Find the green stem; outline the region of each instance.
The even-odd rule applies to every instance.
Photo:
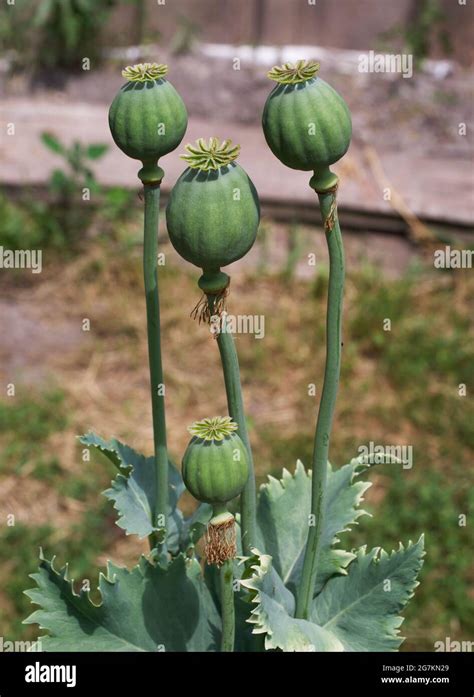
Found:
[[[161,528],[157,535],[157,543],[163,543],[166,537],[166,520],[168,505],[168,457],[167,450],[163,374],[161,354],[160,323],[160,314],[157,273],[158,245],[158,232],[160,189],[159,185],[153,184],[144,184],[144,239],[143,262],[147,320],[148,347],[153,427],[156,483],[155,514],[156,527]]]
[[[220,583],[220,590],[222,625],[221,652],[233,652],[234,648],[235,632],[235,612],[234,601],[233,578],[233,560],[228,558],[219,569]]]
[[[231,331],[222,331],[218,334],[217,341],[220,354],[224,378],[229,414],[238,426],[238,434],[247,448],[249,463],[249,476],[241,496],[241,529],[243,554],[250,557],[252,548],[257,544],[256,537],[256,487],[252,452],[246,424],[240,376],[239,362],[234,340]],[[214,295],[207,295],[209,305],[212,311]]]
[[[315,434],[312,465],[312,488],[311,511],[315,524],[309,528],[301,581],[296,604],[296,618],[309,618],[317,574],[321,545],[321,536],[324,522],[328,456],[333,418],[339,381],[341,357],[342,305],[345,273],[343,244],[337,214],[335,189],[318,193],[322,217],[324,224],[329,253],[329,279],[326,326],[326,360],[324,380]]]
[[[139,46],[143,44],[145,35],[146,19],[146,11],[145,0],[137,0],[136,9],[135,43]]]

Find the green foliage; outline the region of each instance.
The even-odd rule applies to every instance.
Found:
[[[474,351],[470,342],[465,342],[466,321],[453,310],[450,325],[446,329],[444,316],[434,317],[423,314],[413,314],[409,309],[414,300],[418,283],[413,276],[387,284],[369,274],[362,280],[361,297],[349,319],[352,335],[360,341],[367,354],[376,356],[380,359],[385,370],[405,386],[416,383],[421,374],[427,374],[434,369],[445,379],[455,380],[457,375],[467,374],[474,358]],[[440,302],[444,302],[445,287],[440,286],[434,290]],[[390,318],[392,325],[391,331],[384,330],[383,324],[384,318]]]
[[[56,467],[56,460],[51,455],[47,443],[49,437],[57,431],[63,430],[67,424],[67,418],[64,411],[64,394],[57,389],[44,394],[39,398],[22,396],[9,398],[7,402],[0,402],[0,436],[2,447],[0,451],[0,472],[4,473],[9,472],[22,473],[24,465],[31,462],[32,446],[34,442],[34,470],[38,472],[49,472]]]
[[[428,57],[435,43],[439,42],[446,52],[450,52],[451,48],[449,37],[445,27],[446,16],[441,7],[439,0],[424,0],[419,8],[417,17],[415,21],[409,24],[405,32],[405,38],[408,48],[413,54],[418,62]]]
[[[18,37],[21,36],[25,37],[29,35],[33,19],[34,11],[34,6],[31,0],[17,0],[13,5],[6,2],[2,2],[2,10],[0,13],[0,44],[5,57],[11,61],[11,67],[13,70],[26,68],[31,58],[28,45],[22,46],[23,50],[19,53],[18,48]]]
[[[94,511],[86,513],[82,520],[66,531],[69,539],[65,538],[64,532],[55,526],[53,520],[51,524],[33,525],[17,519],[12,527],[2,525],[0,531],[0,565],[4,573],[0,574],[2,589],[0,596],[0,624],[5,632],[22,638],[33,637],[32,628],[27,628],[18,623],[18,617],[25,617],[31,610],[30,602],[23,592],[25,587],[25,571],[35,568],[38,562],[38,550],[40,546],[63,557],[69,554],[73,560],[71,566],[77,585],[86,579],[93,586],[98,575],[90,576],[97,556],[111,541],[111,529],[104,506]],[[96,489],[98,481],[94,478],[90,478]],[[12,548],[16,552],[12,556]]]
[[[416,281],[413,275],[387,284],[371,274],[360,278],[361,290],[349,320],[351,334],[359,344],[359,350],[365,356],[376,359],[384,375],[396,385],[404,387],[400,392],[402,411],[417,428],[442,436],[442,441],[449,444],[450,455],[457,446],[474,447],[474,432],[472,425],[474,413],[468,400],[459,396],[458,385],[468,379],[474,359],[474,351],[472,337],[472,324],[462,308],[458,308],[451,299],[455,296],[456,280],[448,276],[441,282],[434,283],[426,276],[426,285],[431,285],[431,291],[425,294],[425,310],[414,314],[411,310],[416,300],[423,274],[419,271]],[[383,324],[385,318],[391,318],[391,331],[384,331]],[[432,383],[428,401],[426,390],[427,381]]]
[[[289,651],[396,651],[403,640],[398,630],[403,620],[399,615],[406,605],[418,583],[416,579],[423,562],[423,538],[415,544],[409,543],[407,547],[401,546],[390,554],[376,548],[367,553],[365,547],[357,549],[356,559],[350,564],[347,575],[332,577],[313,601],[311,621],[294,618],[295,600],[271,565],[271,556],[257,553],[247,561],[247,577],[241,580],[241,585],[249,591],[251,601],[254,605],[249,622],[254,626],[254,632],[265,635],[265,648]]]
[[[42,143],[52,152],[62,158],[66,166],[64,169],[57,168],[52,172],[48,185],[51,200],[49,202],[36,198],[25,190],[15,203],[4,195],[0,196],[0,242],[9,249],[19,249],[41,247],[50,247],[60,249],[73,247],[85,230],[89,228],[95,216],[94,206],[90,200],[83,200],[83,191],[87,189],[89,196],[98,195],[101,189],[92,171],[88,165],[88,160],[96,160],[104,155],[107,149],[107,145],[95,144],[84,146],[76,141],[70,146],[63,145],[53,134],[45,132],[41,136]],[[117,204],[112,197],[113,206]]]
[[[49,190],[52,196],[56,223],[70,243],[74,243],[84,230],[90,226],[94,216],[94,210],[89,200],[84,200],[81,195],[84,190],[88,190],[88,197],[99,193],[99,186],[92,171],[87,164],[87,160],[92,159],[89,154],[89,146],[84,147],[76,140],[68,147],[62,144],[50,133],[43,133],[41,137],[43,144],[53,152],[62,157],[66,165],[66,169],[56,169],[52,172],[49,182]],[[105,153],[107,146],[91,146],[101,154]]]
[[[104,144],[92,144],[85,146],[76,140],[69,146],[64,145],[52,134],[46,131],[40,135],[43,144],[52,152],[62,157],[68,169],[55,169],[52,174],[49,183],[50,192],[57,197],[63,206],[70,206],[73,199],[79,195],[83,189],[88,189],[91,194],[98,193],[100,189],[93,172],[87,164],[87,160],[96,160],[102,157],[108,150],[108,146]]]
[[[135,10],[134,14],[133,25],[131,32],[133,37],[129,43],[133,43],[139,46],[149,42],[150,40],[156,43],[161,43],[162,33],[153,26],[153,31],[150,37],[150,24],[148,20],[149,13],[148,12],[147,0],[121,0],[121,4],[133,6]]]
[[[305,530],[308,524],[310,479],[300,462],[293,476],[285,470],[281,482],[273,478],[260,490],[258,510],[259,536],[272,555],[257,553],[247,563],[241,582],[243,596],[238,601],[240,642],[245,645],[249,642],[243,602],[246,595],[256,605],[247,620],[258,634],[265,634],[265,648],[292,651],[395,650],[401,642],[397,629],[402,621],[398,614],[412,595],[423,552],[421,542],[388,555],[374,550],[368,554],[362,548],[355,554],[337,549],[340,534],[349,530],[365,511],[357,510],[368,484],[356,479],[367,467],[355,459],[350,464],[329,473],[327,512],[323,534],[322,572],[318,579],[311,621],[295,619],[295,590],[300,572]],[[56,650],[60,643],[63,650],[155,650],[151,643],[164,644],[167,650],[213,650],[219,620],[212,596],[213,576],[206,577],[212,588],[207,589],[198,563],[188,542],[188,562],[181,552],[163,567],[145,558],[130,572],[109,563],[107,574],[98,580],[102,603],[99,607],[92,604],[85,593],[75,594],[65,568],[59,573],[42,556],[39,573],[34,575],[38,588],[27,592],[31,600],[41,608],[28,617],[27,623],[37,623],[51,632],[51,637],[42,640],[45,650]],[[115,466],[128,472],[124,480],[140,472],[143,484],[145,459],[116,440],[106,442],[91,433],[81,438],[83,444],[99,448]],[[126,495],[125,513],[120,508],[118,525],[125,528],[124,517],[134,527],[143,506],[143,489],[135,483]],[[183,487],[176,471],[174,476],[174,499],[170,507],[176,504]],[[201,611],[192,608],[195,590],[198,594]],[[181,605],[188,606],[189,616],[183,615]],[[129,528],[127,532],[141,534],[143,530]],[[154,623],[145,622],[151,611]],[[394,583],[387,593],[384,583]],[[192,590],[189,579],[196,584]],[[176,624],[181,630],[175,635]]]
[[[138,565],[130,571],[109,562],[106,575],[101,574],[99,581],[101,602],[99,606],[91,602],[86,591],[76,594],[65,567],[59,572],[42,555],[39,572],[32,575],[38,587],[27,592],[30,600],[41,607],[26,619],[25,623],[36,623],[50,632],[50,636],[42,638],[42,649],[49,651],[97,651],[99,647],[104,651],[207,651],[215,649],[220,629],[220,619],[211,596],[203,580],[199,564],[194,560],[188,560],[182,555],[178,555],[165,570],[142,557]]]
[[[107,443],[93,433],[89,433],[79,439],[82,444],[97,447],[116,466],[123,471],[117,475],[110,488],[104,492],[105,497],[114,503],[114,508],[119,512],[118,526],[125,530],[127,534],[135,534],[141,539],[151,535],[162,527],[155,525],[153,508],[156,485],[154,462],[154,457],[146,458],[129,447],[113,439]],[[178,546],[179,528],[182,527],[182,516],[178,516],[176,509],[177,501],[184,488],[179,474],[171,462],[169,468],[170,482],[169,501],[170,505],[169,516],[176,528],[175,535],[168,530],[172,539],[167,542],[175,552]]]
[[[8,568],[8,573],[2,577],[2,591],[6,596],[8,602],[0,602],[0,624],[5,630],[9,629],[9,625],[17,616],[24,617],[28,611],[28,603],[23,593],[25,587],[24,583],[25,569],[31,569],[36,567],[38,562],[38,551],[41,540],[48,540],[53,532],[50,525],[42,525],[34,527],[15,521],[15,525],[10,527],[3,525],[0,534],[0,564],[3,569]],[[16,550],[13,556],[11,549]]]
[[[380,38],[385,42],[401,36],[407,51],[413,55],[416,63],[419,64],[429,56],[433,49],[438,45],[448,54],[453,50],[446,26],[446,17],[439,0],[420,0],[416,5],[416,15],[405,25],[395,27],[383,33]]]
[[[154,524],[154,502],[156,494],[156,473],[154,465],[154,457],[146,457],[113,438],[108,442],[91,432],[79,438],[83,445],[96,448],[105,455],[119,471],[110,488],[103,492],[106,498],[114,503],[114,507],[120,515],[117,525],[126,531],[127,535],[134,534],[141,538],[152,535],[163,526]],[[176,553],[181,549],[185,551],[198,540],[203,531],[202,519],[206,524],[210,517],[211,511],[209,506],[202,504],[191,519],[186,520],[178,507],[178,501],[185,489],[180,473],[173,464],[169,461],[169,481],[167,543],[168,550],[172,553]]]
[[[72,557],[72,569],[78,583],[86,579],[94,583],[96,572],[91,576],[97,557],[117,537],[108,514],[109,504],[97,505],[97,491],[107,483],[100,470],[90,468],[83,475],[64,469],[63,464],[51,447],[51,438],[65,431],[69,424],[69,406],[66,402],[64,393],[58,390],[53,391],[25,396],[21,394],[0,403],[0,473],[2,477],[17,477],[15,504],[12,509],[16,519],[11,527],[6,518],[9,507],[0,511],[0,624],[5,634],[25,639],[33,637],[31,628],[22,627],[17,618],[26,616],[30,608],[29,601],[23,593],[25,572],[37,566],[38,550],[40,545],[51,554],[56,553],[63,558],[67,555]],[[53,516],[45,517],[48,523],[37,523],[30,510],[38,493],[38,483],[49,486],[44,491],[57,491],[62,500],[65,512],[69,509],[72,498],[86,504],[84,511],[77,516],[77,507],[70,507],[76,514],[67,516],[67,527]]]
[[[41,136],[41,140],[45,147],[63,160],[63,167],[54,169],[48,182],[49,200],[44,200],[32,191],[25,190],[13,199],[0,192],[0,244],[9,249],[49,248],[72,251],[95,222],[100,221],[106,225],[119,219],[123,221],[129,218],[132,208],[131,204],[133,193],[121,187],[103,188],[98,182],[90,165],[104,156],[108,149],[108,145],[99,143],[84,145],[77,141],[68,146],[63,143],[52,133],[44,132]]]
[[[464,307],[459,301],[463,286],[450,281],[447,275],[441,283],[438,275],[391,281],[376,274],[359,273],[348,278],[353,290],[347,310],[345,352],[353,345],[357,358],[354,375],[341,392],[337,408],[344,426],[334,433],[334,451],[340,455],[361,442],[367,431],[367,414],[370,419],[372,437],[380,443],[387,429],[396,428],[402,442],[413,443],[415,459],[412,471],[390,466],[369,470],[375,486],[370,508],[377,516],[377,523],[364,516],[352,530],[341,535],[342,544],[333,547],[351,550],[367,543],[369,550],[379,544],[385,549],[396,548],[399,539],[417,539],[421,530],[426,530],[428,552],[423,569],[422,583],[416,592],[416,600],[405,608],[407,642],[402,646],[411,650],[433,650],[433,637],[449,635],[460,639],[469,637],[474,626],[472,603],[465,589],[472,582],[470,526],[459,526],[459,514],[473,515],[474,505],[468,434],[473,432],[472,408],[468,402],[459,398],[459,411],[453,412],[446,395],[434,403],[431,394],[440,385],[448,385],[440,371],[431,369],[427,360],[414,384],[405,381],[398,389],[400,365],[383,362],[384,351],[371,341],[377,331],[387,342],[396,341],[402,351],[411,334],[405,330],[415,312],[426,317],[426,336],[437,336],[443,327],[466,328],[471,321],[468,304]],[[97,576],[97,558],[111,549],[120,532],[113,522],[110,503],[106,502],[98,510],[96,492],[107,487],[109,478],[106,469],[95,463],[59,477],[56,466],[51,475],[64,495],[80,499],[93,513],[76,515],[74,530],[62,529],[53,519],[47,529],[18,524],[14,528],[0,527],[0,568],[1,584],[0,621],[6,635],[35,637],[31,624],[20,631],[15,618],[29,614],[29,600],[19,592],[25,587],[25,579],[36,563],[38,546],[42,544],[49,559],[54,552],[63,560],[71,558],[71,574],[75,579],[89,578],[93,584]],[[306,452],[308,462],[311,456],[312,433],[301,424],[293,437],[288,438],[279,430],[259,431],[258,461],[279,469],[283,456],[290,461]],[[256,380],[276,361],[292,371],[295,344],[290,334],[279,336],[278,352],[273,352],[256,371],[243,343],[245,380]],[[381,379],[392,378],[398,400],[378,400],[372,413],[364,400],[364,389],[375,390]],[[12,429],[1,436],[25,444],[35,442],[34,455],[38,450],[46,464],[42,445],[46,440],[32,441],[26,430],[17,432],[15,424],[36,420],[31,410],[27,418],[9,417]],[[295,306],[314,315],[314,302],[324,303],[324,297],[302,301],[299,293],[307,293],[307,286],[295,280]],[[63,403],[61,408],[42,408],[41,417],[43,421],[72,412],[71,405]],[[248,627],[249,605],[238,598],[236,612],[243,610],[243,624]],[[176,272],[163,278],[165,294],[176,287]],[[392,317],[392,332],[381,333],[381,321],[388,316]],[[454,376],[458,353],[454,351],[446,374]],[[462,415],[465,424],[462,438],[452,435]],[[62,430],[60,420],[48,424],[48,433]],[[301,381],[304,386],[312,378],[313,367],[309,366]],[[305,410],[307,402],[305,395],[298,409]],[[374,366],[374,374],[367,374],[367,363]],[[130,261],[128,252],[122,263],[128,268]],[[308,335],[313,336],[316,327],[308,325]],[[307,322],[301,321],[304,340]],[[13,408],[13,402],[7,401],[8,409]],[[6,412],[1,411],[0,425]],[[469,345],[465,333],[463,343]],[[409,346],[415,353],[418,346]],[[414,423],[416,431],[408,430]]]
[[[372,549],[368,554],[364,546],[357,551],[356,558],[349,568],[347,576],[330,579],[322,591],[314,600],[312,610],[312,620],[337,637],[346,651],[392,651],[398,649],[403,640],[398,630],[403,620],[399,615],[413,595],[415,589],[418,585],[417,577],[423,563],[424,549],[423,536],[416,544],[410,543],[405,547],[400,543],[399,548],[388,554],[379,548]]]
[[[294,618],[295,606],[295,598],[285,586],[283,582],[272,566],[270,555],[261,555],[257,550],[255,555],[247,560],[247,573],[241,581],[241,585],[248,590],[253,603],[258,606],[251,611],[249,622],[253,625],[253,633],[263,634],[265,638],[265,646],[266,650],[279,649],[285,651],[342,651],[342,644],[330,633],[316,623]]]
[[[36,200],[26,194],[17,198],[13,199],[6,194],[0,192],[0,244],[8,249],[25,249],[43,247],[63,247],[65,240],[65,234],[50,214],[49,207],[46,203],[40,200]]]
[[[472,559],[469,527],[460,525],[460,515],[465,514],[468,520],[474,513],[474,496],[472,486],[460,467],[456,465],[445,476],[429,467],[417,467],[416,460],[413,470],[401,470],[397,468],[384,470],[384,481],[386,493],[378,508],[385,513],[377,516],[377,530],[363,522],[361,526],[348,534],[350,544],[356,546],[366,540],[369,546],[379,543],[385,546],[393,545],[397,535],[409,537],[417,535],[420,529],[426,530],[426,541],[429,552],[426,557],[423,573],[423,582],[417,592],[416,608],[408,606],[406,617],[412,633],[422,639],[421,647],[419,641],[412,643],[410,647],[433,651],[433,637],[445,627],[452,625],[454,618],[462,618],[463,632],[469,632],[474,625],[474,609],[465,589],[472,582]]]
[[[375,484],[372,505],[377,516],[377,526],[372,526],[366,517],[350,534],[347,548],[382,545],[386,550],[395,547],[399,539],[416,539],[421,531],[425,531],[428,552],[423,570],[423,582],[417,591],[416,602],[407,606],[406,621],[410,629],[403,650],[433,650],[433,637],[447,634],[460,640],[474,632],[474,613],[466,590],[472,582],[469,527],[459,526],[459,514],[472,515],[474,505],[471,461],[474,448],[474,408],[471,398],[459,396],[458,383],[468,383],[474,361],[472,313],[468,298],[473,294],[470,270],[444,273],[418,267],[397,279],[386,279],[378,269],[362,268],[347,278],[351,292],[345,311],[344,372],[351,354],[352,370],[342,383],[337,406],[338,424],[333,435],[332,448],[334,460],[367,441],[367,421],[371,424],[370,439],[379,444],[396,443],[412,445],[414,462],[411,471],[395,466],[375,468],[371,477]],[[311,425],[302,425],[288,437],[278,428],[268,426],[259,430],[260,447],[275,474],[280,469],[283,449],[286,458],[310,461],[312,445]],[[322,340],[317,327],[310,324],[306,335],[306,315],[303,309],[297,320],[301,328],[296,342],[288,333],[278,336],[279,353],[247,373],[254,381],[260,373],[266,374],[275,360],[288,371],[293,369],[291,359],[300,346],[317,332],[316,341]],[[327,284],[318,274],[316,278],[315,309],[305,299],[301,305],[316,315],[323,311]],[[303,388],[314,379],[314,369],[310,365],[300,378]],[[308,401],[303,397],[296,404],[297,413],[305,413]],[[383,331],[384,318],[391,318],[391,331]],[[384,398],[373,400],[383,386]],[[250,360],[245,349],[242,359]],[[279,320],[275,312],[272,325]],[[454,586],[449,579],[459,579]]]
[[[62,68],[80,70],[82,66],[81,61],[86,57],[96,62],[101,59],[100,44],[101,31],[112,10],[117,4],[117,0],[40,0],[33,22],[35,28],[39,34],[37,54],[37,64],[41,69]]]
[[[132,203],[135,197],[135,193],[123,187],[117,186],[113,186],[102,192],[103,196],[101,203],[100,213],[106,222],[126,221],[130,219],[131,214],[133,211],[133,207]]]
[[[285,468],[280,480],[270,475],[268,482],[262,485],[258,499],[257,520],[260,535],[259,544],[272,558],[272,565],[287,587],[295,594],[300,580],[311,505],[311,474],[306,472],[301,462],[298,461],[293,477]],[[366,490],[370,487],[370,483],[361,482],[356,479],[359,470],[365,468],[359,461],[355,460],[349,464],[335,471],[329,467],[326,502],[326,515],[322,538],[322,543],[317,584],[319,590],[332,574],[346,573],[345,569],[354,558],[352,553],[333,548],[339,541],[338,535],[350,528],[365,511],[357,509]]]
[[[255,605],[249,621],[254,625],[254,632],[265,634],[265,648],[289,651],[378,651],[397,650],[402,640],[397,630],[403,620],[398,616],[413,594],[424,551],[422,538],[416,545],[401,546],[390,555],[377,549],[367,553],[364,547],[354,553],[347,553],[342,565],[333,565],[317,585],[310,621],[295,618],[295,591],[298,584],[298,561],[301,556],[301,530],[308,518],[310,489],[308,485],[309,480],[302,466],[298,465],[294,477],[285,471],[281,482],[271,478],[266,490],[262,487],[259,499],[259,526],[270,533],[262,540],[269,554],[256,553],[247,562],[241,585],[250,591],[251,602]],[[364,512],[356,510],[368,485],[361,482],[353,483],[353,479],[366,469],[357,459],[330,474],[326,518],[322,534],[324,559],[339,541],[338,534],[349,529]]]

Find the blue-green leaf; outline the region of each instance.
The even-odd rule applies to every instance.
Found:
[[[52,563],[41,556],[39,571],[32,575],[38,586],[26,592],[31,601],[40,607],[25,620],[25,624],[37,624],[50,633],[40,639],[44,651],[214,651],[218,645],[221,623],[215,606],[203,579],[199,564],[194,560],[187,560],[180,554],[165,568],[153,565],[142,556],[139,564],[130,571],[109,562],[106,575],[100,574],[99,587],[102,599],[100,606],[92,603],[87,592],[75,593],[72,582],[67,576],[67,566],[57,572]]]
[[[78,438],[82,444],[99,449],[119,471],[110,488],[103,493],[114,505],[119,514],[117,525],[125,530],[127,534],[135,534],[142,538],[147,537],[158,529],[153,519],[153,508],[156,495],[155,484],[156,480],[154,458],[144,456],[128,446],[113,438],[107,441],[92,432]],[[169,460],[169,477],[167,533],[167,550],[173,554],[186,550],[200,539],[212,514],[212,508],[207,504],[200,504],[190,518],[185,519],[177,504],[185,488],[181,473]]]
[[[417,577],[423,563],[424,550],[422,536],[416,544],[410,543],[405,547],[400,543],[399,549],[389,554],[379,548],[375,548],[368,552],[364,546],[357,551],[356,559],[350,564],[347,575],[334,577],[329,580],[319,595],[314,599],[312,609],[312,620],[337,637],[347,651],[394,651],[398,649],[403,640],[398,630],[403,620],[399,615],[413,594],[418,583]]]
[[[300,579],[308,530],[309,517],[311,510],[311,473],[306,471],[299,460],[293,476],[284,468],[281,480],[271,477],[260,489],[257,512],[257,520],[259,532],[259,544],[272,558],[274,568],[283,580],[286,586],[295,592]],[[328,473],[325,522],[322,532],[322,544],[316,586],[317,592],[332,574],[344,574],[347,566],[355,556],[351,553],[332,547],[339,542],[339,534],[349,529],[365,511],[358,509],[364,494],[372,484],[356,480],[360,469],[364,467],[357,459],[334,471],[328,464]]]
[[[91,432],[79,438],[81,444],[98,448],[120,470],[109,488],[103,493],[114,505],[119,514],[117,525],[125,530],[127,534],[135,534],[142,539],[159,529],[153,518],[153,510],[156,494],[154,457],[146,457],[115,439],[106,440]],[[183,516],[177,505],[179,498],[184,490],[184,484],[180,474],[174,465],[169,461],[168,528],[168,538],[167,543],[169,551],[177,553],[183,524]]]
[[[290,652],[299,651],[343,651],[343,645],[334,634],[313,622],[294,618],[295,599],[291,592],[287,589],[276,571],[272,568],[271,557],[254,550],[254,556],[246,560],[247,576],[241,579],[240,584],[250,592],[251,601],[255,606],[251,612],[248,622],[253,625],[253,634],[265,634],[265,649],[278,649]]]
[[[184,520],[181,535],[181,542],[183,551],[190,544],[196,544],[203,535],[213,514],[213,510],[211,505],[206,503],[200,503],[197,507],[192,515]]]
[[[91,431],[86,434],[79,437],[79,442],[84,445],[94,447],[98,449],[116,466],[119,471],[123,468],[131,468],[134,459],[136,455],[135,451],[114,438],[107,441]]]
[[[367,553],[365,547],[358,550],[354,561],[350,562],[347,575],[337,575],[329,579],[322,591],[313,601],[311,616],[308,621],[294,618],[295,600],[271,564],[271,557],[254,550],[254,556],[246,560],[246,572],[240,582],[241,586],[247,589],[254,607],[248,620],[253,626],[253,634],[265,634],[265,648],[287,651],[396,651],[404,639],[399,634],[399,628],[403,620],[399,615],[413,594],[418,583],[417,577],[423,562],[423,537],[415,544],[411,543],[389,554],[377,547]]]

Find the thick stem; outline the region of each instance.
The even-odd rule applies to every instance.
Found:
[[[153,184],[144,184],[144,203],[145,207],[143,265],[146,302],[148,346],[153,426],[156,484],[155,513],[155,525],[160,529],[156,537],[158,543],[163,543],[166,537],[166,520],[168,505],[168,457],[167,450],[163,374],[161,354],[160,323],[160,315],[157,271],[158,249],[158,232],[160,189],[159,185]]]
[[[231,332],[226,329],[225,323],[218,335],[217,341],[220,354],[224,378],[229,414],[238,426],[238,432],[247,449],[249,464],[249,476],[241,497],[241,527],[243,554],[250,557],[252,548],[256,546],[256,487],[252,452],[246,424],[240,376],[239,362],[234,340]],[[214,296],[208,295],[208,301],[212,310]]]
[[[233,560],[228,558],[219,569],[220,583],[220,596],[221,604],[222,626],[221,652],[233,652],[234,648],[235,632],[235,612],[234,601],[233,578]]]
[[[321,535],[324,523],[327,468],[331,430],[339,381],[341,357],[342,308],[345,270],[343,244],[337,215],[336,200],[336,190],[332,190],[318,193],[329,253],[329,280],[326,327],[326,360],[324,380],[315,434],[312,467],[312,488],[311,511],[313,524],[309,529],[301,580],[296,607],[296,618],[309,618],[317,574],[321,543]]]

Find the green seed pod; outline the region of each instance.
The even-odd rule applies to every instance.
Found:
[[[249,474],[248,455],[244,444],[236,432],[238,426],[228,417],[214,417],[193,424],[189,429],[193,437],[190,442],[183,457],[182,468],[183,477],[186,487],[197,500],[219,506],[226,503],[240,494],[246,483]]]
[[[346,152],[350,144],[352,129],[350,112],[344,100],[333,88],[317,76],[319,64],[313,61],[299,61],[294,65],[288,63],[280,67],[274,67],[267,75],[278,83],[270,94],[265,105],[262,122],[265,137],[271,150],[281,162],[291,168],[306,171],[327,172],[329,166],[339,160]]]
[[[177,251],[184,259],[201,268],[207,275],[200,288],[207,290],[206,281],[212,289],[215,275],[223,267],[243,257],[255,242],[260,216],[258,196],[255,187],[246,173],[235,161],[240,151],[240,146],[232,146],[229,140],[220,144],[218,138],[211,138],[207,144],[203,139],[198,140],[196,146],[186,145],[187,155],[182,156],[189,164],[172,189],[166,212],[167,225],[171,242]]]
[[[128,67],[121,73],[127,80],[114,99],[109,111],[109,124],[113,139],[119,148],[130,157],[142,161],[145,169],[154,167],[161,157],[174,150],[182,140],[187,127],[187,112],[183,101],[171,83],[166,80],[167,65],[146,63]]]

